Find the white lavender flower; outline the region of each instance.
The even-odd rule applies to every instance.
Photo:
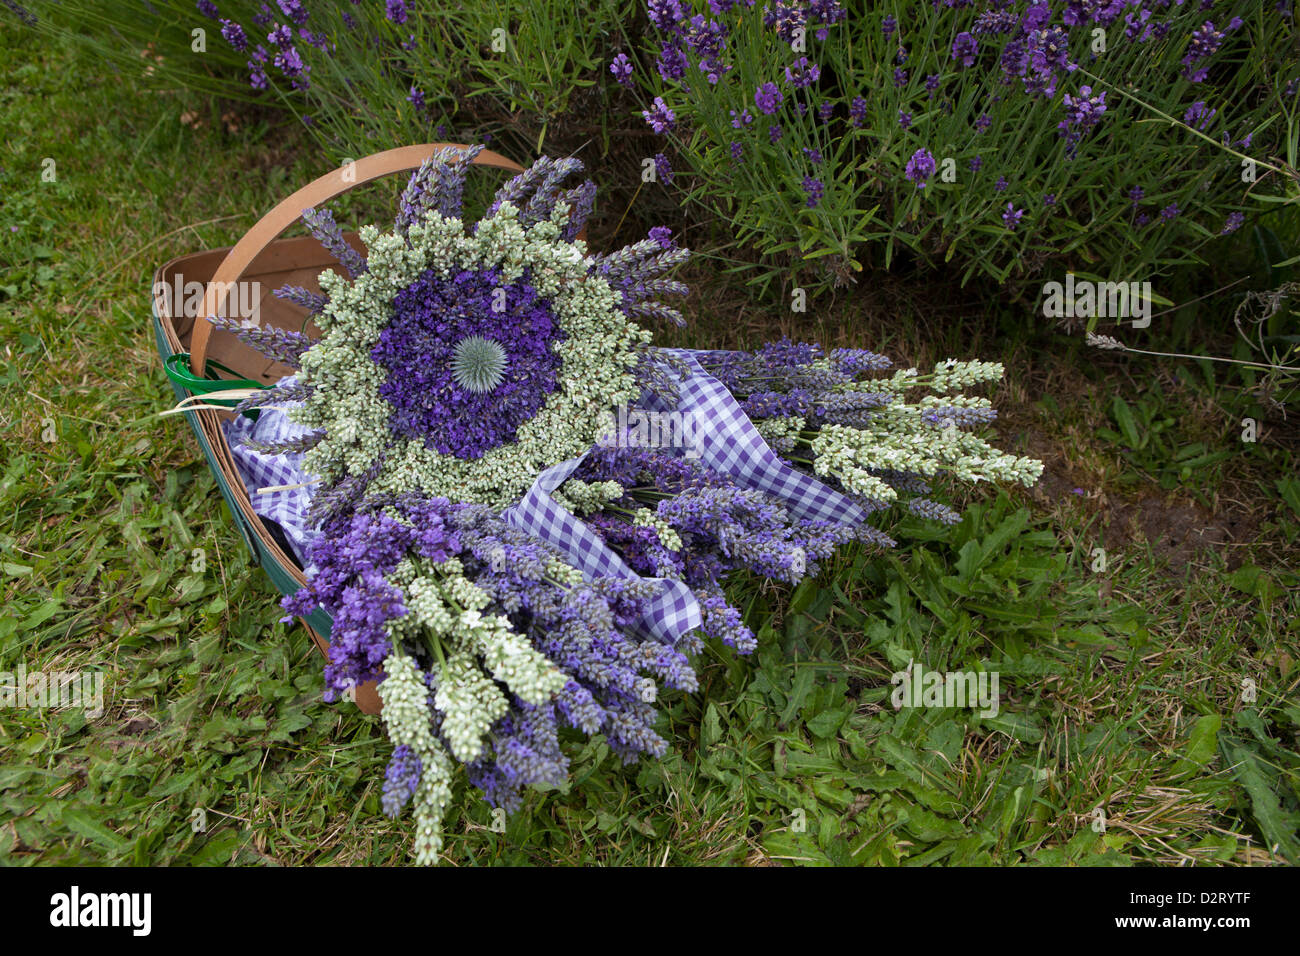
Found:
[[[506,714],[510,703],[494,682],[484,674],[471,654],[464,652],[449,656],[444,670],[437,683],[434,700],[442,719],[441,732],[453,756],[468,764],[479,757],[492,724]]]
[[[632,522],[634,526],[648,527],[653,529],[661,545],[670,551],[680,551],[682,547],[682,541],[678,533],[670,524],[649,508],[642,507],[635,511]]]
[[[554,500],[575,515],[583,515],[598,511],[608,503],[624,496],[625,488],[615,481],[608,481],[589,483],[580,479],[569,479],[551,495]]]
[[[443,844],[442,820],[452,797],[451,783],[454,764],[432,732],[427,689],[418,669],[408,656],[395,652],[384,661],[385,678],[377,688],[383,705],[382,716],[390,739],[395,746],[408,746],[419,759],[422,767],[421,777],[414,796],[413,811],[415,826],[415,856],[418,865],[431,865],[436,863]]]

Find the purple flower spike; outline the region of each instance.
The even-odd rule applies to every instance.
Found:
[[[959,62],[963,68],[973,66],[978,52],[978,43],[970,32],[963,31],[956,36],[951,47],[951,58]]]
[[[815,208],[824,196],[824,185],[822,180],[806,176],[803,179],[802,184],[806,197],[806,204],[808,208]]]
[[[644,118],[656,134],[664,134],[675,126],[676,115],[667,105],[661,97],[656,97],[653,102],[651,110],[641,112]]]
[[[906,164],[905,171],[906,178],[914,183],[919,190],[925,188],[930,177],[936,171],[936,163],[932,153],[927,149],[923,148],[916,151]]]
[[[610,66],[610,71],[613,75],[618,83],[626,87],[632,87],[633,65],[625,53],[620,53],[612,62]]]
[[[755,102],[758,109],[763,115],[771,115],[776,113],[784,98],[776,84],[771,81],[760,86],[755,93]]]

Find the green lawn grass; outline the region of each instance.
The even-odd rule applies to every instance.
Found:
[[[949,531],[905,521],[892,554],[850,550],[796,590],[740,579],[732,593],[761,640],[752,660],[712,647],[701,665],[701,690],[666,707],[667,758],[624,768],[600,740],[572,742],[572,777],[558,792],[535,792],[499,833],[488,806],[466,789],[448,818],[448,864],[1075,864],[1300,862],[1298,535],[1300,487],[1284,429],[1244,446],[1236,424],[1252,400],[1194,366],[1143,365],[1139,373],[1161,387],[1133,388],[1133,367],[1015,319],[970,324],[859,296],[790,320],[753,305],[724,315],[717,302],[744,299],[739,286],[705,282],[684,341],[721,347],[778,329],[885,350],[914,365],[956,353],[1006,362],[1001,443],[1048,458],[1050,478],[1037,493],[972,496],[964,522]],[[0,863],[192,864],[405,863],[410,823],[381,816],[378,790],[388,749],[378,720],[321,700],[320,662],[302,630],[279,623],[278,596],[248,557],[183,420],[155,417],[171,400],[149,329],[149,290],[155,266],[179,254],[233,243],[267,208],[328,165],[305,137],[241,111],[231,132],[218,109],[145,89],[135,76],[109,73],[75,50],[0,23],[0,129],[0,327],[3,331],[0,494],[0,670],[103,672],[105,711],[0,708]],[[915,661],[930,670],[998,671],[1000,712],[890,706],[891,676]],[[1214,524],[1237,514],[1249,532],[1204,546],[1163,540],[1157,518]]]

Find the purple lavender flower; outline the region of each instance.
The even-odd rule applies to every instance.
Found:
[[[936,171],[936,162],[931,152],[927,149],[921,148],[916,151],[909,160],[905,168],[905,177],[915,184],[917,189],[922,189],[926,187],[929,178]]]
[[[206,17],[214,20],[218,19],[219,13],[217,6],[210,0],[198,0],[196,7],[201,14]]]
[[[758,109],[763,115],[772,115],[776,113],[784,98],[776,84],[772,82],[768,82],[761,85],[755,92],[755,102]]]
[[[257,60],[256,55],[246,63],[249,72],[250,84],[253,89],[260,90],[268,89],[268,78],[263,67],[266,59],[266,51],[260,46],[256,48],[263,53],[262,60]]]
[[[849,112],[854,128],[861,128],[865,123],[867,111],[867,102],[865,98],[861,96],[857,96],[852,101]]]
[[[1162,222],[1169,222],[1176,218],[1182,212],[1176,201],[1161,209],[1160,214]]]
[[[951,46],[951,59],[958,61],[964,69],[973,65],[978,53],[978,44],[971,33],[964,31],[958,33]]]
[[[423,111],[426,107],[424,94],[417,86],[413,85],[410,88],[407,99],[417,111]]]
[[[408,16],[405,0],[387,0],[386,5],[386,18],[394,24],[401,25],[406,23]]]
[[[1009,184],[1004,175],[999,177],[994,186],[995,191],[1002,192],[1006,190]]]
[[[1128,195],[1133,206],[1137,206],[1145,196],[1144,190],[1141,186],[1135,185],[1129,190]]]
[[[421,761],[414,751],[408,745],[401,745],[395,748],[385,773],[381,804],[384,814],[394,819],[414,795],[419,783],[423,769]]]
[[[892,360],[885,356],[863,349],[854,349],[838,348],[831,351],[829,358],[836,369],[851,379],[868,372],[884,371],[892,367]]]
[[[765,7],[763,13],[763,24],[774,29],[780,39],[788,45],[792,42],[797,31],[805,27],[807,20],[807,12],[802,3],[797,0],[777,0],[775,7]]]
[[[931,74],[926,77],[924,85],[929,96],[931,99],[938,90],[940,86],[941,78],[939,74]]]
[[[216,327],[231,333],[240,341],[274,361],[296,369],[300,368],[300,356],[319,341],[303,333],[268,325],[248,326],[238,319],[221,316],[211,316],[206,319]]]
[[[900,110],[898,114],[898,123],[901,129],[905,131],[910,128],[913,118],[911,113]]]
[[[686,45],[697,55],[700,71],[707,73],[729,72],[730,67],[721,62],[721,57],[726,45],[727,27],[720,23],[708,20],[703,15],[697,15],[690,18],[689,27],[685,35]]]
[[[828,99],[818,107],[818,117],[824,122],[829,121],[834,113],[834,103]]]
[[[1182,72],[1183,77],[1194,83],[1202,82],[1208,74],[1207,68],[1195,66],[1214,54],[1219,48],[1225,36],[1223,32],[1217,31],[1212,21],[1207,20],[1192,34],[1186,53],[1181,62],[1184,68]]]
[[[1026,42],[1021,39],[1012,39],[1005,44],[1000,59],[1000,66],[1003,72],[1005,81],[1009,82],[1018,77],[1023,77],[1027,69],[1029,61],[1029,56]]]
[[[785,75],[786,81],[793,89],[801,89],[809,87],[820,78],[820,69],[817,64],[810,63],[807,57],[800,57],[793,65],[785,68]]]
[[[289,18],[291,21],[300,26],[306,23],[309,17],[307,11],[303,8],[301,0],[278,0],[278,5],[285,16]]]
[[[1204,131],[1218,111],[1207,107],[1205,101],[1195,101],[1185,112],[1183,118],[1184,124],[1194,127],[1199,131]]]
[[[1065,138],[1067,155],[1074,156],[1081,139],[1097,125],[1106,111],[1105,91],[1093,97],[1091,86],[1080,86],[1079,95],[1074,97],[1066,93],[1063,98],[1067,116],[1058,124],[1059,135]]]
[[[731,126],[735,129],[740,130],[752,124],[753,120],[753,116],[747,108],[744,108],[738,115],[734,109],[729,111],[731,118]]]
[[[909,512],[919,517],[952,526],[960,522],[962,515],[948,506],[923,498],[912,498],[907,503],[907,508]]]
[[[671,183],[673,178],[673,171],[670,163],[666,156],[662,153],[658,153],[653,157],[654,165],[656,170],[658,181],[667,184]]]
[[[883,19],[881,28],[884,38],[888,39],[893,36],[897,28],[897,21],[894,16],[887,14]]]
[[[733,161],[738,163],[743,161],[743,149],[742,144],[737,141],[732,141],[729,145],[729,153]]]
[[[675,30],[678,23],[684,19],[683,10],[679,0],[650,0],[647,4],[647,14],[652,24],[661,32],[670,32]]]
[[[305,28],[300,28],[299,33],[299,38],[304,42],[318,49],[327,50],[329,46],[329,38],[323,33],[315,33]]]
[[[1148,42],[1153,35],[1153,27],[1149,22],[1151,15],[1151,11],[1143,9],[1134,14],[1126,14],[1125,19],[1125,38],[1142,43]]]
[[[292,46],[293,42],[293,34],[291,29],[287,25],[279,24],[269,32],[267,38],[268,42],[280,49],[284,49]]]
[[[656,68],[662,78],[666,81],[674,81],[683,79],[689,66],[689,59],[677,44],[669,40],[662,42],[660,55],[656,62]]]
[[[806,159],[807,158],[810,164],[814,166],[822,164],[823,158],[820,149],[805,147],[801,150]]]
[[[1002,214],[1002,219],[1006,227],[1013,231],[1020,222],[1024,214],[1024,209],[1015,209],[1012,202],[1008,202]]]
[[[975,119],[974,126],[977,132],[981,133],[987,130],[991,124],[991,116],[986,113],[982,113]]]
[[[667,250],[673,248],[674,243],[672,237],[672,232],[671,228],[664,226],[651,227],[648,234],[648,238],[658,244],[661,249]]]
[[[969,168],[971,172],[978,172],[982,165],[982,157],[978,154],[969,161]]]
[[[248,47],[248,39],[241,25],[228,19],[222,19],[222,25],[221,34],[234,50],[238,52],[244,52]]]
[[[659,96],[653,100],[651,110],[642,112],[643,117],[656,134],[663,134],[674,128],[676,118],[675,114]]]
[[[625,53],[619,53],[610,64],[610,71],[618,83],[626,87],[632,87],[633,66],[630,60]]]
[[[894,69],[893,80],[895,88],[900,88],[906,85],[908,81],[908,72],[900,67]]]
[[[1051,9],[1046,0],[1032,0],[1021,22],[1021,29],[1026,34],[1037,32],[1045,28],[1050,20],[1051,16]],[[1085,2],[1092,2],[1093,7],[1099,5],[1093,0],[1085,0]]]
[[[323,311],[328,302],[325,297],[300,286],[284,285],[274,290],[273,294],[297,305],[313,316]]]
[[[783,134],[783,128],[778,124],[773,124],[768,128],[769,141],[774,144],[782,138]]]
[[[286,77],[299,78],[307,71],[297,47],[289,46],[277,52],[273,64],[284,73]]]
[[[1243,213],[1239,212],[1233,212],[1228,215],[1220,234],[1225,235],[1235,232],[1244,224],[1245,218]]]
[[[1069,35],[1062,27],[1052,26],[1027,35],[1024,60],[1021,65],[1020,75],[1026,93],[1050,98],[1055,93],[1060,73],[1073,71],[1077,67],[1069,61]]]
[[[1049,207],[1055,206],[1057,201],[1056,195],[1052,193],[1048,193],[1043,196],[1042,202],[1044,206]]]
[[[569,765],[558,740],[558,718],[588,733],[597,733],[607,718],[606,712],[596,703],[590,691],[576,681],[571,680],[554,704],[535,706],[516,699],[510,711],[493,726],[490,746],[483,756],[466,767],[468,779],[483,792],[484,798],[490,805],[512,812],[521,805],[523,787],[544,784],[555,786],[564,783]]]
[[[820,179],[804,176],[802,182],[802,186],[806,196],[806,204],[808,208],[815,208],[824,196],[824,185]]]

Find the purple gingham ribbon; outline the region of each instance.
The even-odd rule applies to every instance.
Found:
[[[261,409],[256,422],[244,415],[236,416],[225,423],[225,434],[238,472],[246,488],[255,513],[274,521],[282,527],[295,554],[304,566],[308,563],[307,553],[316,532],[308,527],[305,518],[313,488],[309,486],[258,494],[262,488],[299,485],[312,479],[302,468],[302,453],[267,455],[255,451],[244,443],[248,440],[273,444],[305,436],[312,430],[292,422],[280,408]]]
[[[763,491],[781,500],[795,517],[856,525],[866,518],[861,507],[818,480],[791,468],[771,449],[727,388],[702,368],[695,356],[706,353],[689,350],[670,350],[690,372],[678,385],[678,401],[674,407],[647,392],[641,402],[647,411],[672,411],[695,418],[699,457],[708,467],[733,477],[742,487]],[[301,454],[263,456],[240,444],[245,437],[270,444],[302,436],[309,430],[290,421],[280,408],[263,409],[256,423],[242,416],[226,424],[232,452],[257,513],[280,523],[302,562],[315,531],[306,526],[305,515],[310,498],[310,487],[258,495],[259,487],[295,484],[310,480],[301,469]],[[585,576],[639,576],[580,519],[559,505],[551,495],[583,461],[584,455],[545,469],[518,503],[504,511],[507,522],[559,549]],[[654,577],[660,588],[640,619],[641,627],[656,639],[671,645],[702,622],[701,610],[693,593],[682,581]]]
[[[640,576],[578,518],[555,502],[551,495],[572,473],[587,455],[583,455],[549,468],[542,472],[519,503],[506,510],[505,517],[510,524],[560,549],[576,567],[590,579],[597,576],[631,578]],[[658,594],[646,605],[638,622],[645,631],[658,640],[674,646],[681,636],[702,624],[702,614],[692,590],[684,582],[663,578],[648,578],[659,584]]]
[[[781,500],[795,517],[846,524],[861,524],[865,519],[865,512],[850,499],[816,479],[793,469],[772,450],[725,385],[703,370],[695,356],[705,352],[695,350],[664,350],[685,362],[691,374],[679,386],[677,411],[694,416],[703,427],[699,434],[701,460],[713,470],[732,476],[742,487],[763,491]],[[666,402],[648,395],[643,397],[643,403],[666,411]]]

